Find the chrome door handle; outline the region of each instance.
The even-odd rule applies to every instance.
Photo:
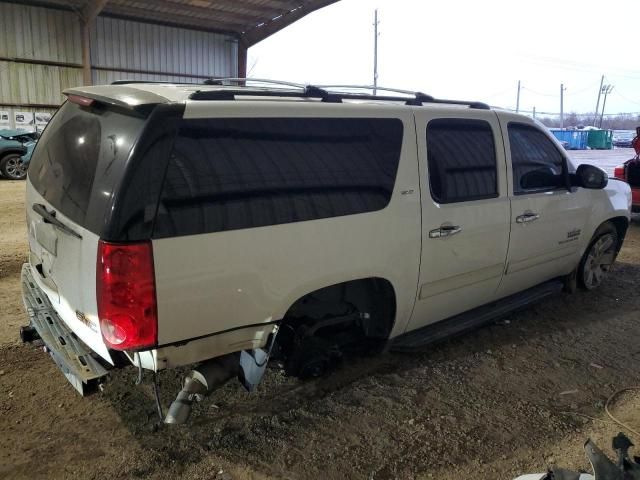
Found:
[[[452,236],[461,232],[462,228],[459,226],[442,226],[442,227],[429,231],[429,238],[440,238],[445,237]]]
[[[517,216],[516,218],[516,222],[519,223],[525,223],[532,222],[539,219],[540,215],[538,214],[529,212],[522,215]]]

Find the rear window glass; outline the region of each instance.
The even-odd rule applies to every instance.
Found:
[[[185,121],[178,134],[170,160],[154,230],[155,237],[204,233],[288,223],[375,211],[384,208],[391,198],[400,156],[403,127],[400,119],[334,118],[238,118],[234,119],[203,119]]]
[[[430,188],[433,199],[439,203],[452,203],[498,197],[497,178],[497,162],[493,131],[489,123],[483,120],[461,119],[438,119],[428,122],[426,137]]]
[[[123,114],[107,109],[93,108],[89,109],[67,102],[57,112],[45,130],[36,147],[30,166],[28,175],[33,186],[53,207],[76,223],[94,231],[99,228],[115,186],[121,175],[124,163],[128,157],[131,147],[141,130],[144,120],[140,118]],[[92,195],[94,184],[98,175],[101,188],[101,195]],[[87,219],[89,213],[93,218]]]

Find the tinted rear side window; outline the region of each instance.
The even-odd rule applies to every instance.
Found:
[[[76,223],[96,233],[100,232],[114,188],[119,182],[123,167],[131,149],[143,126],[143,119],[102,108],[84,108],[67,101],[57,112],[45,130],[35,149],[28,173],[29,179],[36,190],[56,209]],[[92,195],[95,181],[100,183],[100,195]]]
[[[493,132],[489,123],[481,120],[453,119],[437,119],[429,122],[427,126],[427,151],[430,189],[433,199],[439,203],[450,203],[498,197],[496,153]]]
[[[239,118],[223,119],[187,120],[179,131],[169,163],[154,232],[155,237],[204,233],[288,223],[368,212],[382,209],[389,203],[393,190],[401,149],[403,126],[399,119],[293,118]]]

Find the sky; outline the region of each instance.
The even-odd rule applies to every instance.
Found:
[[[554,113],[560,112],[560,87],[564,85],[564,111],[582,113],[595,111],[601,76],[605,75],[604,83],[613,85],[613,90],[607,99],[605,113],[640,112],[640,0],[554,0],[512,1],[496,0],[342,0],[307,16],[248,50],[248,76],[315,84],[346,84],[369,85],[373,84],[373,27],[374,9],[379,11],[378,85],[420,91],[442,98],[484,101],[492,105],[516,109],[517,81],[521,81],[520,110]]]

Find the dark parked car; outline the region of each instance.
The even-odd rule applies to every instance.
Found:
[[[20,130],[10,130],[0,130],[0,175],[9,179],[18,180],[26,178],[28,166],[31,159],[31,155],[39,137],[39,133],[35,132],[27,132]]]
[[[620,131],[618,132],[614,132],[613,141],[613,146],[621,148],[632,148],[632,142],[635,136],[633,131]]]

